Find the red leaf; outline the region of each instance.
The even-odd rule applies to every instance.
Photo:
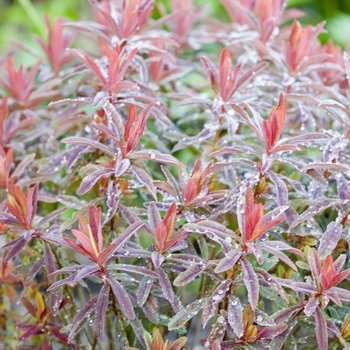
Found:
[[[337,276],[337,273],[334,267],[333,263],[333,259],[331,255],[328,255],[324,261],[321,268],[320,281],[322,290],[326,290],[333,286],[334,285],[331,285],[332,280]]]
[[[106,80],[101,71],[97,65],[90,56],[80,51],[75,49],[71,49],[70,51],[72,52],[74,56],[84,63],[86,66],[92,70],[106,88],[107,88],[107,84]]]
[[[124,138],[126,142],[126,152],[128,153],[132,151],[138,143],[140,139],[144,132],[146,126],[146,122],[150,112],[155,103],[151,102],[139,115],[135,121],[135,107],[130,106],[129,112],[130,119],[128,118],[127,124],[125,127],[125,131]],[[131,111],[131,117],[130,115]]]

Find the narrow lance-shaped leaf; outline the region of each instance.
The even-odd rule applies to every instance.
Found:
[[[107,278],[107,282],[110,286],[118,302],[118,304],[123,312],[130,320],[134,320],[136,316],[135,315],[133,306],[129,297],[127,293],[120,283],[113,278]]]
[[[102,288],[97,298],[96,307],[95,319],[94,323],[97,336],[100,339],[102,339],[104,331],[104,324],[109,300],[109,296],[110,286],[106,283]]]
[[[9,252],[6,255],[4,259],[5,262],[7,262],[16,257],[25,246],[27,242],[24,237],[21,237],[11,248]]]
[[[241,262],[244,273],[244,278],[243,280],[248,292],[248,299],[253,309],[256,308],[259,300],[259,283],[258,278],[250,262],[245,259],[242,259]]]
[[[129,238],[139,229],[144,225],[144,221],[138,221],[132,224],[126,229],[114,240],[111,243],[99,256],[98,260],[99,264],[103,264],[109,257],[113,255],[115,251],[119,249],[122,245],[124,245]]]
[[[112,175],[114,173],[114,169],[108,168],[99,167],[99,168],[88,175],[84,177],[81,183],[77,192],[78,195],[82,195],[88,192],[97,182],[101,177],[108,176]]]
[[[157,196],[153,182],[152,178],[147,174],[147,172],[140,168],[135,166],[133,166],[132,169],[136,177],[148,190],[151,194],[154,200],[157,201]]]
[[[220,273],[228,270],[234,267],[234,266],[244,254],[242,250],[236,249],[238,250],[233,250],[228,253],[220,262],[215,269],[216,274],[217,273]]]
[[[48,214],[44,217],[37,223],[35,227],[38,228],[44,227],[45,225],[58,216],[67,210],[67,209],[65,206],[64,208],[60,208],[55,210]]]
[[[199,312],[204,306],[207,301],[207,298],[201,298],[188,305],[183,309],[176,314],[169,322],[168,325],[168,329],[171,330],[177,329],[182,327]]]
[[[46,242],[44,245],[44,256],[45,266],[48,274],[50,274],[56,270],[53,254],[50,247]],[[52,284],[53,280],[54,282],[54,278],[50,277],[49,278]]]
[[[243,314],[243,307],[240,301],[240,299],[232,295],[229,296],[228,315],[228,322],[231,327],[238,338],[242,337],[244,333]]]
[[[183,164],[170,154],[163,154],[156,150],[144,150],[140,151],[135,151],[131,153],[128,154],[128,158],[135,159],[140,158],[145,159],[156,162],[168,164],[173,165],[179,167],[185,167],[185,165]]]
[[[44,264],[44,260],[45,259],[42,258],[38,259],[29,271],[29,272],[25,281],[24,282],[25,287],[29,286],[32,282],[35,277],[42,268]]]
[[[107,146],[97,141],[82,137],[75,136],[73,137],[68,137],[62,140],[61,142],[67,144],[85,145],[93,148],[98,149],[112,157],[116,156],[115,155],[113,151]]]
[[[56,316],[60,308],[63,298],[63,294],[62,289],[58,289],[56,290],[51,292],[50,297],[50,308],[53,316]]]
[[[315,312],[314,312],[316,331],[316,337],[318,345],[320,350],[327,350],[328,348],[328,334],[326,318],[320,308],[316,308]]]
[[[288,329],[288,325],[286,324],[280,324],[276,325],[270,326],[264,328],[262,333],[260,333],[260,339],[273,339],[282,333],[287,329]]]
[[[140,283],[139,288],[138,288],[136,297],[138,302],[139,306],[143,306],[145,303],[148,297],[153,285],[153,279],[147,276],[144,276]]]
[[[36,318],[37,317],[37,313],[35,308],[30,302],[28,299],[22,296],[21,299],[21,301],[23,305],[32,316]]]
[[[170,303],[173,303],[174,299],[174,294],[172,286],[170,281],[166,273],[163,268],[160,267],[157,271],[159,275],[159,280],[161,287],[163,293],[167,300],[169,300]]]
[[[140,266],[124,264],[114,264],[108,266],[108,269],[126,271],[150,277],[157,278],[159,277],[156,272],[152,271],[147,268]]]
[[[128,344],[129,344],[124,326],[123,322],[122,321],[119,317],[115,317],[114,322],[115,345],[115,350],[125,350]]]
[[[73,322],[72,327],[69,334],[68,341],[71,341],[79,330],[80,327],[83,323],[85,321],[90,317],[91,313],[95,310],[97,301],[97,297],[93,297],[95,298],[90,299],[83,307],[76,316]]]
[[[319,257],[321,260],[325,259],[328,255],[332,253],[335,247],[336,247],[341,236],[342,230],[342,225],[337,221],[333,221],[328,224],[326,231],[323,234],[320,240],[320,243],[318,249],[318,253]]]
[[[21,341],[33,336],[34,335],[41,333],[42,326],[40,325],[32,325],[27,329],[25,333],[20,336],[19,339]]]
[[[213,317],[217,307],[218,303],[222,301],[225,298],[228,291],[233,281],[229,279],[228,279],[219,284],[219,285],[211,295],[208,299],[203,311],[202,317],[202,321],[203,327],[205,327],[210,318]]]
[[[162,221],[160,214],[157,207],[156,206],[153,202],[149,204],[148,209],[148,218],[149,224],[152,230],[155,231],[156,227],[158,224],[158,223]]]
[[[187,285],[188,284],[194,280],[199,274],[205,270],[206,266],[205,264],[201,265],[195,264],[191,266],[187,269],[187,270],[177,276],[174,281],[173,284],[178,287]]]

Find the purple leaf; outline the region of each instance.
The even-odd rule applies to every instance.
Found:
[[[21,341],[33,336],[34,335],[42,333],[42,326],[40,325],[30,325],[32,326],[28,327],[24,334],[22,334],[19,338],[20,342]]]
[[[315,312],[314,313],[315,321],[316,333],[316,337],[319,348],[319,350],[327,350],[328,348],[328,334],[326,318],[320,308],[316,308]]]
[[[342,226],[339,221],[333,221],[328,224],[326,231],[323,234],[320,240],[320,243],[318,249],[318,254],[320,259],[322,260],[326,258],[329,254],[331,254],[337,245],[341,237],[342,231]]]
[[[152,301],[146,301],[142,307],[141,305],[141,308],[143,312],[149,321],[154,324],[159,324],[159,312],[154,307]]]
[[[35,152],[24,157],[22,161],[18,164],[14,171],[12,172],[11,177],[15,177],[16,176],[20,177],[28,166],[32,163],[35,158]]]
[[[248,292],[248,299],[253,309],[256,308],[259,300],[259,283],[258,278],[250,262],[244,259],[241,259],[241,263],[244,273],[244,278],[243,280]]]
[[[218,151],[216,151],[210,154],[211,157],[215,157],[227,154],[251,154],[256,156],[260,156],[259,155],[257,152],[257,151],[250,147],[246,146],[238,145],[233,145],[235,146],[225,147]]]
[[[111,287],[114,294],[122,311],[130,320],[134,320],[136,316],[135,315],[132,303],[127,293],[120,283],[116,280],[111,278],[107,278],[107,281],[110,286]]]
[[[63,299],[63,293],[61,289],[59,289],[52,291],[50,294],[50,309],[52,313],[53,316],[57,316],[57,314],[60,309],[61,304]]]
[[[188,284],[194,280],[206,267],[206,265],[199,265],[195,264],[191,266],[187,269],[187,270],[179,274],[175,279],[173,283],[175,286],[179,287],[184,286]]]
[[[104,332],[104,322],[109,300],[109,296],[110,286],[106,283],[102,288],[97,298],[96,304],[96,308],[95,317],[94,323],[97,336],[100,339],[102,339]]]
[[[157,224],[162,221],[160,214],[156,206],[153,202],[149,204],[148,209],[148,221],[150,226],[153,231],[155,231]]]
[[[331,163],[316,163],[316,162],[305,166],[300,170],[305,171],[312,169],[312,170],[317,169],[327,170],[342,171],[346,172],[350,171],[350,168],[347,167],[341,164]]]
[[[174,300],[174,294],[172,286],[170,281],[166,273],[163,268],[162,269],[161,267],[157,269],[157,271],[159,275],[159,281],[161,288],[162,291],[166,299],[172,304]]]
[[[349,183],[345,177],[342,174],[338,173],[336,177],[337,183],[338,195],[340,199],[350,199],[350,188]]]
[[[82,308],[77,315],[74,320],[68,337],[68,341],[71,342],[75,335],[78,331],[83,322],[88,319],[93,311],[95,310],[97,301],[97,297],[93,297],[95,298],[90,299]]]
[[[50,276],[54,276],[62,274],[66,274],[68,272],[75,272],[83,268],[83,266],[81,265],[70,265],[72,266],[67,266],[55,271],[54,272],[50,274]]]
[[[259,265],[262,265],[263,263],[263,255],[262,251],[258,245],[253,243],[251,244],[250,245],[250,250],[254,255]]]
[[[277,324],[278,323],[279,323],[287,321],[291,318],[293,314],[300,310],[305,306],[303,305],[295,305],[288,308],[284,309],[283,309],[277,312],[273,315],[271,316]]]
[[[299,291],[304,293],[309,294],[317,293],[318,291],[315,287],[306,283],[302,282],[297,282],[290,280],[283,279],[276,277],[275,278],[275,279],[280,285],[285,286],[292,289],[296,291]]]
[[[174,191],[177,198],[180,202],[183,202],[183,198],[181,188],[180,190],[180,186],[174,177],[169,170],[165,167],[161,165],[161,167],[162,171],[168,182],[170,184]]]
[[[206,220],[201,220],[196,223],[192,223],[184,225],[184,230],[190,232],[200,233],[201,234],[210,233],[224,240],[228,238],[230,238],[234,237],[234,233],[223,225],[214,221]]]
[[[276,174],[269,170],[268,175],[273,182],[274,182],[276,191],[277,202],[279,206],[284,206],[288,205],[288,190],[285,184],[281,179],[278,174]]]
[[[301,223],[311,218],[312,218],[329,207],[335,204],[335,200],[327,199],[326,199],[311,206],[296,219],[292,222],[289,228],[289,229],[293,229]]]
[[[321,273],[321,266],[317,252],[315,249],[309,249],[308,254],[308,261],[311,273],[312,276],[315,281],[318,281],[319,277]]]
[[[213,125],[213,127],[207,128],[205,128],[195,136],[193,137],[189,137],[185,138],[180,141],[173,147],[172,152],[175,152],[192,145],[198,144],[211,137],[214,135],[217,127],[216,125]]]
[[[105,91],[99,91],[95,96],[92,104],[94,108],[95,108],[99,107],[104,99],[109,97],[108,93]]]
[[[123,143],[124,129],[124,127],[122,119],[118,112],[117,112],[115,108],[108,100],[104,100],[102,104],[102,106],[108,118],[110,127],[109,130],[112,134],[112,138],[115,138]]]
[[[319,304],[319,300],[318,297],[312,296],[308,301],[304,308],[304,312],[306,316],[311,316],[315,311]]]
[[[153,285],[153,281],[151,277],[145,276],[141,281],[138,289],[137,292],[136,299],[137,297],[137,303],[140,305],[138,306],[143,306],[148,298],[148,297]]]
[[[93,266],[84,266],[76,273],[74,279],[72,280],[76,282],[84,278],[92,275],[96,272],[100,270],[100,267],[95,265]]]
[[[50,213],[41,219],[35,226],[35,227],[39,228],[43,227],[52,220],[67,210],[67,209],[65,206],[64,208],[60,208]]]
[[[140,319],[138,318],[136,318],[132,320],[129,320],[130,325],[131,325],[136,336],[139,341],[144,348],[146,347],[145,339],[144,335],[146,331],[144,328],[142,323]]]
[[[134,233],[144,225],[144,221],[138,221],[134,223],[133,223],[122,232],[117,238],[113,240],[110,244],[99,256],[99,264],[102,264],[110,257],[120,248],[125,244]]]
[[[207,301],[207,298],[202,298],[196,300],[192,303],[188,305],[172,317],[168,324],[168,329],[171,330],[177,329],[182,327],[199,312],[204,306]]]
[[[50,247],[49,244],[45,243],[44,246],[44,256],[45,266],[48,274],[49,274],[53,273],[56,269],[55,263],[54,261],[54,257]],[[51,283],[54,282],[55,279],[51,276],[49,276],[49,279]]]
[[[49,326],[48,329],[51,334],[62,343],[64,344],[68,344],[68,336],[65,334],[60,332],[59,327]],[[48,340],[47,348],[43,347],[43,350],[45,349],[50,350],[52,349],[51,344],[52,343]]]
[[[72,275],[68,277],[68,278],[57,281],[50,286],[47,290],[47,291],[51,291],[56,289],[69,283],[73,283],[75,278],[75,274]]]
[[[27,287],[30,285],[35,277],[42,268],[44,264],[44,260],[45,259],[41,258],[36,261],[36,262],[32,267],[29,272],[25,281],[24,282],[24,286]]]
[[[341,273],[340,272],[346,260],[346,254],[341,254],[334,262],[334,268],[336,269],[337,273]]]
[[[304,253],[299,250],[299,249],[291,247],[290,245],[284,242],[280,241],[265,241],[263,242],[259,242],[260,246],[268,247],[277,250],[283,250],[288,251],[295,254],[300,256],[304,256]]]
[[[260,337],[260,339],[273,339],[285,331],[288,327],[288,325],[284,324],[279,324],[277,325],[269,326],[265,328]]]
[[[139,274],[150,277],[158,278],[159,276],[155,272],[148,269],[144,267],[134,265],[120,264],[115,264],[108,266],[108,269],[113,270],[117,270],[126,271],[134,273]]]
[[[120,192],[118,188],[118,185],[113,182],[110,182],[110,183],[107,190],[107,200],[106,202],[108,209],[103,222],[103,226],[111,220],[115,214],[118,208],[119,202],[119,198]]]
[[[208,299],[203,310],[202,319],[202,323],[204,328],[205,327],[210,318],[214,316],[217,306],[220,302],[226,298],[226,295],[229,290],[231,285],[234,282],[228,278],[227,280],[225,280],[220,284],[218,286]]]
[[[314,169],[310,169],[306,171],[306,174],[315,181],[322,186],[325,187],[328,185],[328,181],[324,178],[324,176],[320,174],[320,172]]]
[[[22,237],[17,240],[17,241],[11,248],[6,255],[4,259],[5,262],[7,262],[16,257],[25,246],[27,242],[27,240],[23,237]]]
[[[108,147],[101,143],[100,142],[83,137],[79,137],[75,136],[76,137],[68,137],[62,140],[61,142],[66,144],[83,145],[89,146],[93,148],[98,149],[112,157],[116,156],[115,155],[113,151]]]
[[[185,167],[184,165],[171,155],[167,154],[163,154],[156,150],[150,150],[134,151],[127,156],[132,159],[137,159],[139,158],[157,162],[162,163],[173,165],[179,167]]]
[[[117,178],[124,174],[128,169],[130,165],[130,160],[126,158],[118,157],[116,162],[115,169],[115,174],[114,174]]]
[[[350,291],[346,290],[342,288],[337,287],[333,287],[329,289],[328,292],[333,293],[335,293],[341,300],[350,302]]]
[[[240,301],[240,299],[232,295],[229,296],[228,314],[227,319],[228,317],[228,322],[234,332],[238,338],[242,337],[244,333],[243,312],[243,307]]]
[[[232,268],[239,260],[243,255],[244,254],[243,251],[239,250],[231,250],[230,252],[226,254],[226,255],[220,262],[215,269],[216,274],[217,273],[220,273],[228,270]]]
[[[147,172],[140,168],[133,165],[132,170],[136,177],[148,190],[151,194],[154,200],[157,201],[157,196],[155,188],[153,184],[153,180],[152,179]]]
[[[285,303],[289,303],[289,299],[287,294],[283,289],[271,275],[266,271],[260,268],[255,268],[256,273],[261,276],[266,283],[264,286],[266,288],[278,293],[280,297],[284,299],[287,302]]]
[[[306,142],[315,141],[321,140],[328,139],[328,137],[327,135],[322,133],[315,132],[313,133],[307,133],[293,137],[281,141],[278,145],[285,144],[297,144]]]
[[[108,168],[99,167],[99,168],[88,175],[84,177],[76,193],[79,195],[82,195],[88,192],[97,182],[101,177],[111,176],[114,172],[114,169]]]
[[[165,258],[161,253],[160,255],[157,251],[153,251],[151,255],[151,258],[153,263],[156,268],[160,268],[160,267],[165,259]]]
[[[262,69],[266,68],[269,64],[266,62],[260,62],[246,71],[246,73],[245,73],[239,78],[236,89],[238,89],[244,84],[248,81],[256,76]]]

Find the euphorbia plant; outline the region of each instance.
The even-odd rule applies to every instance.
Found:
[[[129,349],[168,350],[193,349],[200,344],[207,350],[256,349],[350,349],[349,317],[350,287],[348,266],[350,177],[349,151],[350,119],[348,96],[349,56],[331,42],[324,46],[316,40],[324,25],[303,27],[295,18],[301,16],[301,11],[285,10],[286,1],[240,0],[221,0],[231,22],[206,17],[204,9],[192,1],[172,0],[170,8],[152,0],[90,0],[95,18],[74,23],[58,18],[52,25],[46,15],[47,38],[35,38],[40,47],[34,50],[18,42],[16,46],[34,54],[36,63],[17,65],[13,52],[0,58],[0,231],[4,242],[1,250],[0,317],[6,317],[7,333],[0,335],[4,349]],[[86,47],[78,38],[89,35]]]

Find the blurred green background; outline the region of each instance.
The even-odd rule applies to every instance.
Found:
[[[0,55],[10,50],[12,46],[9,42],[10,39],[16,39],[28,44],[32,44],[31,35],[34,34],[40,35],[44,32],[43,12],[47,12],[51,19],[60,16],[74,20],[91,17],[91,11],[87,0],[0,0]],[[326,28],[328,33],[322,35],[321,40],[325,41],[330,37],[338,44],[344,47],[350,39],[350,0],[288,0],[288,7],[297,7],[305,11],[308,15],[300,22],[315,24],[323,20],[327,20]],[[218,0],[197,0],[197,4],[206,4],[206,13],[215,16],[225,16],[223,8]],[[156,0],[160,2],[169,2],[169,0]]]

